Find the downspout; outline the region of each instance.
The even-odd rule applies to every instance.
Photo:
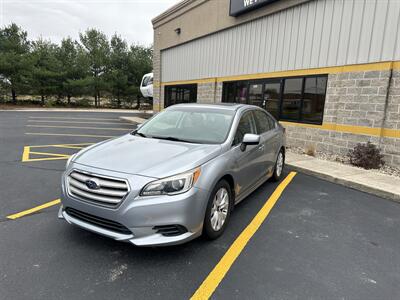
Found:
[[[389,102],[390,90],[393,74],[393,60],[390,64],[389,76],[387,86],[386,96],[385,100],[384,109],[384,114],[383,119],[381,124],[379,140],[379,148],[381,148],[382,142],[384,136],[385,122],[386,124],[387,114],[388,113],[387,111]]]
[[[216,103],[217,86],[217,78],[214,78],[214,85],[213,98],[213,102]]]

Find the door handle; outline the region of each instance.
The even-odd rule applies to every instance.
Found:
[[[263,151],[265,146],[262,144],[263,145],[259,145],[258,150]]]

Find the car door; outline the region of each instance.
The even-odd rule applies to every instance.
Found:
[[[234,161],[235,178],[236,184],[236,193],[240,194],[254,185],[260,177],[263,171],[261,162],[263,153],[261,149],[261,145],[248,145],[243,152],[240,146],[246,133],[256,134],[256,127],[253,115],[251,111],[247,111],[241,116],[232,145],[232,153]]]
[[[260,136],[260,147],[261,147],[260,151],[262,155],[262,158],[260,162],[262,170],[261,172],[261,176],[269,176],[272,174],[273,166],[271,159],[270,153],[274,147],[271,144],[274,136],[272,125],[266,112],[259,110],[254,110],[253,115],[254,113],[254,118],[258,135]]]
[[[276,120],[269,114],[267,114],[270,126],[270,133],[268,139],[268,147],[266,148],[268,157],[268,159],[270,162],[272,167],[274,167],[278,153],[279,149],[280,151],[282,135]]]

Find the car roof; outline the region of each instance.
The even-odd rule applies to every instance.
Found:
[[[184,103],[182,104],[176,104],[168,107],[168,109],[172,109],[181,107],[190,108],[200,108],[205,109],[203,108],[218,109],[223,109],[227,110],[236,111],[241,108],[248,107],[256,107],[252,105],[251,105],[236,103],[217,103],[213,104],[193,103]]]

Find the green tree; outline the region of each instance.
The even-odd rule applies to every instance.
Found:
[[[128,73],[128,81],[130,85],[130,90],[132,93],[136,93],[137,107],[139,107],[140,103],[141,94],[139,89],[142,78],[144,74],[151,72],[152,68],[152,56],[153,54],[152,47],[147,47],[140,45],[131,45],[129,53],[128,66],[129,64]]]
[[[30,48],[30,44],[27,38],[27,32],[23,30],[15,24],[13,22],[12,24],[1,29],[0,30],[0,76],[2,77],[3,83],[7,83],[7,84],[11,90],[12,99],[15,104],[17,100],[17,93],[22,91],[28,87],[32,69],[32,62],[29,54]]]
[[[60,82],[58,88],[58,93],[63,96],[67,97],[67,103],[70,104],[71,98],[73,96],[80,95],[85,92],[84,86],[82,79],[87,75],[88,71],[88,61],[84,51],[82,47],[75,41],[68,37],[68,38],[62,40],[61,44],[57,52],[57,58],[60,63],[60,79],[59,77]]]
[[[89,72],[90,80],[86,78],[86,82],[90,85],[88,86],[95,98],[95,106],[98,106],[100,104],[100,100],[101,92],[107,89],[107,82],[105,77],[108,67],[109,63],[110,47],[108,40],[105,34],[95,29],[89,29],[84,33],[80,33],[80,41],[85,51],[89,67]]]
[[[126,42],[119,36],[115,34],[112,36],[110,44],[111,48],[110,59],[110,66],[108,74],[110,91],[114,100],[116,98],[118,107],[121,107],[121,98],[125,97],[129,86],[128,79],[128,47]]]
[[[130,79],[133,84],[140,87],[141,80],[144,74],[151,72],[152,68],[152,60],[153,52],[152,47],[147,47],[140,45],[131,45],[129,53],[129,70],[131,78]]]
[[[34,85],[33,88],[35,92],[41,96],[41,100],[43,105],[45,102],[45,97],[57,94],[57,89],[59,84],[60,74],[60,62],[57,58],[58,46],[48,41],[41,39],[38,40],[33,42],[31,55],[32,55],[34,63],[32,81]]]

